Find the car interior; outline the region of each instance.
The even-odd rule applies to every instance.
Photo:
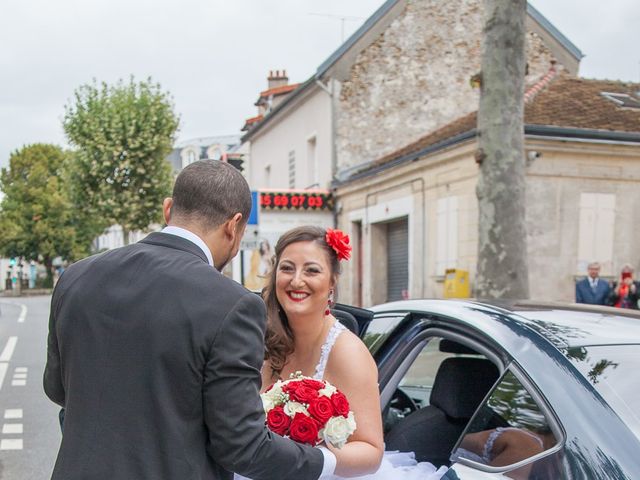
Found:
[[[409,369],[400,383],[385,413],[385,442],[387,450],[414,451],[418,461],[427,461],[437,466],[449,465],[452,450],[473,415],[500,375],[500,370],[492,361],[470,348],[452,340],[433,338]],[[435,376],[431,375],[429,371],[435,371]]]

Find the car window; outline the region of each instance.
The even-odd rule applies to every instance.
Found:
[[[625,422],[638,438],[640,438],[640,397],[638,393],[640,389],[640,377],[637,373],[640,369],[640,345],[604,345],[598,346],[577,347],[566,349],[565,354],[582,374],[594,387],[613,409]]]
[[[480,465],[494,467],[505,467],[505,476],[518,479],[549,478],[561,478],[553,474],[551,469],[558,467],[553,462],[546,461],[522,463],[537,456],[550,449],[558,443],[550,421],[536,399],[527,389],[512,371],[507,371],[490,395],[476,413],[453,453],[452,460],[468,459]]]
[[[362,337],[363,341],[373,356],[384,343],[394,330],[406,316],[406,314],[381,314],[374,317],[368,325],[365,332]]]
[[[430,397],[437,371],[439,367],[445,359],[455,356],[455,354],[440,351],[440,343],[442,339],[433,337],[421,351],[398,385],[398,388],[404,391],[412,400],[418,409],[429,405]]]
[[[453,448],[467,424],[499,376],[499,369],[483,355],[448,339],[434,336],[426,338],[405,354],[406,358],[413,359],[408,366],[406,362],[399,366],[395,382],[387,387],[396,388],[384,413],[384,425],[386,449],[414,452],[418,461],[426,461],[438,466],[447,465]]]

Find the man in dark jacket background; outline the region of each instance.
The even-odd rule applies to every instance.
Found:
[[[605,280],[599,278],[599,275],[601,267],[598,262],[593,262],[588,265],[588,276],[576,283],[576,303],[580,303],[602,305],[606,305],[610,294],[610,284]]]

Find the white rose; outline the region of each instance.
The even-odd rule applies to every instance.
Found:
[[[327,383],[325,387],[319,390],[318,389],[318,394],[322,396],[325,396],[330,398],[333,394],[337,392],[337,389],[332,385]]]
[[[282,390],[282,382],[278,381],[273,386],[268,392],[264,392],[260,395],[262,400],[265,413],[267,412],[276,406],[285,402],[286,400],[284,392]]]
[[[356,426],[355,416],[353,412],[351,411],[350,411],[347,418],[347,423],[349,427],[350,431],[350,435],[355,431],[357,427]]]
[[[309,415],[306,407],[302,403],[290,401],[285,404],[284,408],[284,412],[289,416],[293,418],[296,413],[303,413]]]
[[[325,442],[330,444],[337,448],[342,448],[350,435],[354,432],[356,427],[355,423],[355,419],[352,413],[350,413],[348,419],[340,416],[330,418],[323,429],[319,433],[319,435]]]

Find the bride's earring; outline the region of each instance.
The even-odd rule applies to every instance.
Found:
[[[327,316],[331,314],[330,310],[332,307],[334,303],[334,291],[332,290],[330,290],[327,307],[325,310],[325,316]]]

